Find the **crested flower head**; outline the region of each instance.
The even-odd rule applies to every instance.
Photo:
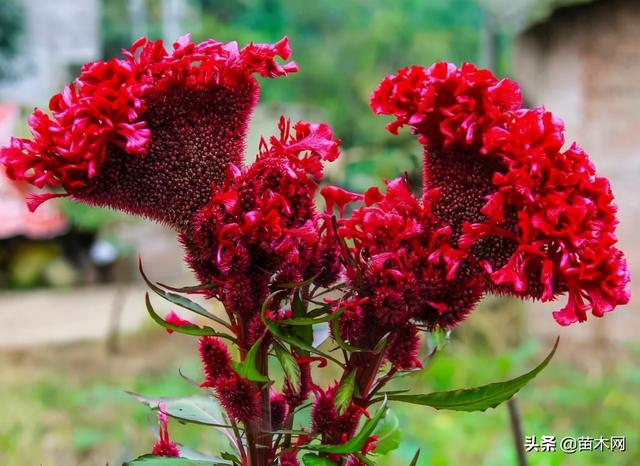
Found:
[[[119,58],[84,65],[78,78],[49,101],[50,115],[36,109],[29,120],[32,132],[32,139],[13,138],[9,147],[2,149],[0,157],[10,178],[25,180],[38,187],[57,188],[79,200],[146,216],[183,230],[187,228],[192,215],[209,200],[212,184],[223,183],[228,164],[241,165],[248,120],[258,98],[259,88],[253,74],[269,77],[281,76],[297,70],[295,63],[277,64],[275,57],[289,58],[290,51],[286,37],[275,44],[250,44],[240,50],[235,42],[225,44],[211,39],[196,45],[186,35],[173,44],[173,51],[166,51],[161,41],[138,40]],[[32,209],[55,194],[37,196],[30,201]]]
[[[423,190],[439,193],[433,204],[433,213],[451,228],[453,248],[460,253],[468,253],[486,273],[491,291],[547,301],[568,292],[568,304],[553,315],[561,326],[586,320],[588,310],[598,317],[629,300],[627,265],[622,254],[615,246],[616,211],[608,181],[598,176],[587,155],[575,144],[564,150],[564,128],[562,122],[542,108],[521,109],[521,94],[518,85],[507,79],[499,80],[488,71],[464,63],[460,68],[448,63],[438,63],[426,69],[414,66],[384,79],[371,96],[371,106],[375,113],[393,115],[396,119],[387,128],[395,134],[402,125],[408,125],[424,147]]]
[[[337,157],[339,140],[334,139],[328,125],[299,122],[293,126],[283,118],[280,122],[280,136],[262,141],[257,159],[252,165],[243,167],[230,166],[226,181],[213,189],[211,200],[196,214],[192,235],[184,235],[183,239],[188,251],[187,260],[202,282],[214,281],[220,285],[215,291],[228,311],[246,317],[255,316],[258,327],[262,325],[258,312],[273,286],[280,284],[301,282],[313,277],[324,286],[335,280],[339,269],[337,246],[331,226],[324,215],[315,212],[314,195],[317,188],[317,179],[322,176],[322,160],[333,160]],[[256,328],[253,334],[260,336],[261,328]]]
[[[431,329],[453,327],[468,315],[485,291],[485,280],[473,273],[474,268],[466,252],[451,248],[451,228],[434,216],[431,208],[434,192],[427,193],[420,202],[410,190],[405,179],[400,178],[387,183],[387,190],[384,195],[376,188],[371,188],[364,196],[365,205],[353,211],[351,217],[339,219],[338,235],[353,244],[350,253],[352,259],[347,267],[347,282],[354,291],[351,297],[338,303],[344,310],[338,322],[342,337],[352,344],[370,348],[387,333],[390,337],[386,356],[394,365],[406,369],[418,367],[417,353],[418,339],[413,322],[419,322]],[[324,189],[323,194],[330,197],[333,193]]]

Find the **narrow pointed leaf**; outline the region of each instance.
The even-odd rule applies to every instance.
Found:
[[[168,290],[178,293],[196,294],[201,293],[205,291],[212,290],[220,286],[216,284],[201,284],[189,286],[178,287],[174,287],[157,281],[157,285]]]
[[[277,338],[299,349],[308,351],[312,353],[317,354],[330,360],[343,367],[344,365],[342,362],[332,356],[321,351],[316,348],[310,343],[295,335],[288,334],[285,330],[280,327],[273,321],[267,318],[266,314],[266,310],[269,304],[280,291],[276,291],[267,298],[263,304],[261,314],[263,322],[269,331]]]
[[[144,272],[141,259],[139,262],[139,271],[145,282],[151,290],[166,300],[183,308],[210,319],[231,330],[231,326],[225,321],[217,316],[208,312],[205,308],[185,297],[174,293],[165,291],[154,283],[150,281]]]
[[[305,466],[337,466],[337,463],[332,461],[327,458],[316,455],[317,454],[308,453],[303,455],[302,459]]]
[[[289,382],[297,392],[300,390],[301,378],[301,370],[294,356],[279,343],[276,342],[274,346],[276,356]]]
[[[155,312],[151,303],[150,298],[148,293],[145,294],[145,302],[147,310],[152,319],[161,326],[179,333],[195,336],[216,336],[234,341],[236,340],[232,336],[216,331],[210,327],[206,326],[202,327],[195,325],[176,326],[166,321]]]
[[[235,465],[241,465],[241,461],[239,457],[234,454],[227,452],[222,452],[221,454],[222,458],[231,462]]]
[[[316,279],[320,276],[322,272],[318,272],[318,273],[308,279],[304,281],[295,283],[296,282],[291,282],[287,283],[279,284],[276,285],[277,288],[286,289],[291,289],[302,288],[311,284]]]
[[[546,367],[555,353],[559,342],[558,338],[549,354],[539,365],[529,372],[511,380],[503,382],[493,383],[479,387],[414,395],[407,394],[391,395],[387,398],[392,400],[433,407],[434,408],[461,411],[484,411],[489,408],[494,408],[514,395]]]
[[[335,403],[337,411],[339,415],[343,415],[346,411],[350,404],[352,399],[355,387],[355,377],[356,373],[355,368],[343,379],[341,383],[336,392],[335,399]]]
[[[287,319],[277,320],[273,322],[277,324],[282,325],[306,326],[330,322],[335,320],[340,317],[344,311],[344,308],[340,308],[334,312],[322,317],[315,318],[305,317],[299,317]]]
[[[235,372],[242,377],[251,381],[264,383],[269,382],[269,378],[259,372],[256,366],[256,358],[259,350],[264,338],[264,334],[252,345],[243,362],[232,361],[231,364]]]

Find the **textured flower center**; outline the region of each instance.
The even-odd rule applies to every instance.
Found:
[[[468,150],[448,150],[434,151],[424,150],[423,183],[425,189],[439,189],[440,197],[432,203],[434,214],[451,226],[453,243],[457,242],[461,235],[463,224],[483,224],[488,221],[487,216],[482,213],[482,209],[487,203],[487,197],[496,192],[496,187],[492,181],[494,174],[504,172],[504,168],[499,160]],[[504,236],[490,235],[479,240],[471,246],[471,253],[479,260],[486,260],[496,269],[502,268],[517,248],[517,242]],[[517,229],[517,217],[515,211],[505,213],[505,221],[500,224],[500,229],[515,233]]]
[[[94,178],[88,189],[74,196],[79,199],[98,205],[104,205],[167,222],[181,230],[187,228],[193,214],[211,198],[211,183],[222,184],[228,163],[240,164],[243,157],[247,118],[257,99],[257,84],[249,80],[243,87],[231,90],[222,86],[203,91],[184,88],[176,88],[149,103],[149,108],[143,117],[153,135],[146,156],[134,158],[118,146],[112,145],[107,148],[107,156],[99,176]]]

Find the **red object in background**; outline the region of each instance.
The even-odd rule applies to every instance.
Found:
[[[0,239],[22,235],[32,238],[46,238],[55,236],[66,230],[67,223],[64,217],[56,207],[55,203],[49,203],[34,213],[29,212],[25,198],[31,191],[27,183],[10,181],[6,176],[4,170],[0,170]],[[18,115],[18,110],[15,104],[9,103],[0,104],[0,146],[8,144],[11,133]]]

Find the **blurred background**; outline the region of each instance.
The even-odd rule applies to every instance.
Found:
[[[610,178],[620,211],[619,239],[634,275],[640,265],[640,244],[636,239],[640,224],[640,1],[631,0],[316,0],[309,2],[287,0],[0,0],[0,146],[12,135],[27,136],[26,116],[73,78],[84,62],[112,57],[138,37],[164,38],[168,42],[189,31],[197,41],[212,37],[220,41],[267,42],[289,35],[300,73],[263,83],[262,99],[252,121],[247,155],[255,154],[259,136],[273,134],[279,114],[329,122],[343,142],[343,157],[328,170],[331,181],[357,191],[408,171],[419,186],[421,148],[409,137],[391,137],[384,129],[384,118],[373,116],[368,107],[368,96],[382,77],[405,65],[471,61],[520,81],[528,106],[543,104],[566,122],[569,141],[578,140],[591,156],[601,173]],[[176,370],[200,378],[194,339],[165,333],[150,323],[143,305],[144,288],[134,267],[139,254],[153,279],[177,285],[193,283],[173,234],[160,226],[107,211],[66,202],[48,203],[29,215],[22,199],[29,189],[0,175],[0,465],[113,465],[150,450],[155,434],[147,410],[124,393],[125,388],[150,395],[187,395],[195,392]],[[518,396],[524,435],[570,437],[626,436],[626,452],[529,453],[530,466],[634,466],[640,463],[640,384],[639,301],[635,296],[631,303],[604,318],[567,328],[557,327],[549,312],[561,306],[488,298],[422,374],[404,378],[402,384],[425,391],[483,384],[525,372],[549,349],[557,334],[562,336],[558,354],[546,370]],[[422,448],[420,466],[517,465],[506,406],[485,413],[461,414],[395,406],[403,427],[403,446],[379,464],[408,464],[416,448]],[[171,424],[174,438],[214,454],[222,443],[215,430]]]

